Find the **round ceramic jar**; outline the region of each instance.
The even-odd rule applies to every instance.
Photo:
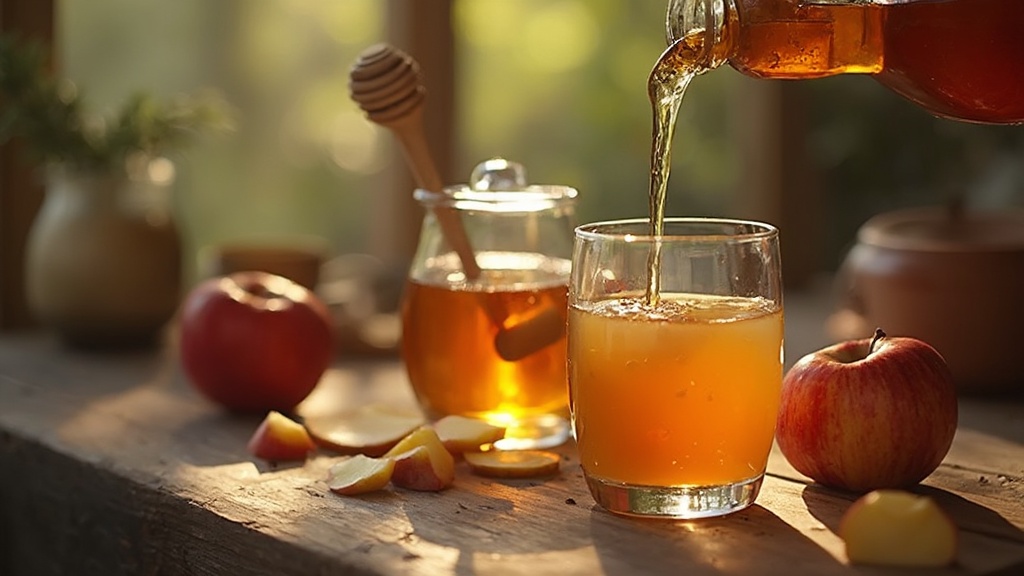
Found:
[[[989,212],[961,213],[938,207],[887,212],[872,218],[859,229],[856,244],[846,257],[840,276],[845,295],[844,308],[861,318],[862,331],[881,327],[889,336],[914,336],[934,346],[946,358],[961,393],[986,393],[1024,390],[1024,364],[1021,360],[1024,341],[1024,211],[1014,209]]]

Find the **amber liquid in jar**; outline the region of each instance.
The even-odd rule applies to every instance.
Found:
[[[1024,42],[1020,33],[1024,26],[1024,3],[1020,0],[941,0],[890,5],[816,5],[790,0],[736,0],[738,18],[734,13],[726,35],[734,35],[735,50],[728,60],[735,68],[749,75],[770,78],[809,78],[851,72],[870,73],[884,85],[937,115],[975,122],[1011,124],[1024,123]]]
[[[568,393],[566,379],[566,340],[564,334],[558,341],[516,361],[505,361],[494,348],[498,328],[484,310],[497,308],[507,312],[506,326],[524,321],[539,310],[559,310],[564,318],[567,313],[568,260],[536,256],[540,263],[519,268],[485,269],[479,281],[450,284],[444,279],[457,271],[456,266],[434,270],[430,278],[407,280],[403,309],[402,353],[412,388],[428,416],[433,419],[453,414],[479,418],[510,428],[509,433],[526,437],[536,432],[529,427],[542,428],[550,425],[549,420],[565,420],[568,416]],[[493,261],[492,254],[478,254],[480,262]]]

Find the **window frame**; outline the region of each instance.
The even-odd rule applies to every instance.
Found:
[[[28,328],[34,324],[26,301],[25,287],[25,250],[29,231],[43,200],[43,187],[35,169],[24,161],[22,146],[19,142],[10,142],[0,146],[0,331]],[[0,31],[34,39],[49,47],[54,47],[55,9],[53,0],[36,0],[32,2],[0,2]]]
[[[793,88],[781,82],[763,82],[754,90],[742,90],[736,108],[744,116],[738,137],[744,174],[736,210],[746,216],[770,221],[783,229],[783,265],[787,286],[800,286],[812,279],[820,267],[820,228],[821,202],[814,190],[815,180],[804,154],[804,111]],[[459,148],[456,93],[456,52],[452,21],[453,0],[387,0],[388,42],[418,58],[431,98],[430,114],[423,119],[428,148],[433,151],[442,181],[453,183],[456,153]],[[22,161],[19,142],[0,145],[0,332],[34,327],[25,292],[25,251],[30,227],[42,203],[43,187],[35,169]],[[416,187],[410,172],[403,169],[402,151],[395,145],[391,161],[397,168],[388,172],[374,206],[371,242],[380,258],[399,265],[412,259],[423,214],[409,192]],[[31,2],[0,2],[0,30],[42,41],[55,55],[55,0],[38,0]]]
[[[445,181],[450,181],[457,144],[457,131],[450,128],[454,123],[454,41],[451,24],[452,0],[388,0],[388,41],[416,57],[430,83],[431,113],[424,120],[428,147],[436,153],[435,161]],[[28,306],[24,285],[27,238],[32,224],[42,204],[44,188],[35,168],[24,162],[20,143],[12,142],[0,146],[0,331],[13,331],[33,327],[35,323]],[[373,242],[383,259],[400,262],[411,260],[423,214],[409,192],[416,187],[408,170],[390,170],[374,208]],[[38,40],[56,55],[56,3],[52,0],[37,0],[32,2],[0,2],[0,31]],[[397,167],[405,164],[396,146],[392,160]],[[59,71],[59,63],[50,62],[54,69]]]

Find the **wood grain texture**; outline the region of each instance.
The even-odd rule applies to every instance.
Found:
[[[154,355],[90,356],[68,352],[46,338],[0,338],[0,575],[94,574],[657,574],[901,574],[905,571],[849,567],[836,531],[839,518],[856,496],[819,487],[798,475],[775,453],[758,505],[724,518],[696,521],[649,521],[614,516],[596,507],[586,490],[572,444],[562,447],[561,473],[551,479],[502,481],[475,476],[460,462],[454,487],[442,493],[416,493],[393,488],[360,497],[340,497],[325,489],[326,469],[339,457],[321,452],[302,465],[272,467],[247,455],[245,443],[260,418],[226,415],[195,394],[178,371],[173,349]],[[1024,406],[971,401],[962,403],[962,428],[946,463],[917,490],[935,497],[960,525],[962,546],[957,566],[927,574],[1024,574],[1024,436],[1019,422]],[[353,364],[333,369],[300,411],[305,414],[322,414],[376,401],[412,407],[403,371],[396,362]]]

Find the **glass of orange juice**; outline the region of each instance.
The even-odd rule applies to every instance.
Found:
[[[507,428],[499,449],[543,448],[562,444],[570,437],[566,375],[566,338],[567,290],[573,241],[576,190],[568,186],[526,184],[524,170],[517,164],[495,159],[480,164],[471,176],[469,185],[451,186],[439,191],[416,190],[415,196],[426,210],[418,248],[408,275],[403,296],[401,353],[410,383],[422,410],[431,420],[452,414],[476,418]],[[470,263],[457,254],[443,228],[445,218],[455,218],[472,252]]]
[[[723,515],[752,505],[759,491],[774,435],[783,369],[783,318],[782,285],[777,228],[762,223],[729,219],[668,218],[660,235],[653,235],[650,220],[627,220],[589,224],[576,228],[569,294],[567,353],[571,422],[588,488],[599,505],[613,512],[629,515],[693,518]]]

